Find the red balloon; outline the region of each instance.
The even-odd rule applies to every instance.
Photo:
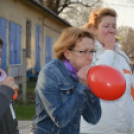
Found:
[[[12,98],[14,100],[16,100],[18,96],[18,90],[14,90],[15,92]]]
[[[115,100],[119,98],[124,94],[126,87],[126,81],[123,75],[116,69],[110,66],[106,65],[97,65],[95,66],[90,69],[89,68],[88,77],[88,84],[93,93],[98,97],[104,100],[111,101]]]

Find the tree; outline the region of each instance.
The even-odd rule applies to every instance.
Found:
[[[80,5],[81,5],[85,7],[91,7],[95,5],[102,0],[37,0],[40,2],[45,5],[45,6],[49,8],[58,15],[59,14],[66,8],[68,7],[73,8],[71,7],[69,6],[71,5],[77,5],[75,4]]]
[[[59,16],[64,19],[68,21],[70,21],[68,22],[74,26],[81,26],[88,22],[88,17],[92,9],[92,8],[100,6],[98,7],[100,7],[102,3],[102,0],[37,0],[40,2],[44,5],[49,8]]]
[[[95,3],[95,6],[94,3],[96,1],[92,0],[86,0],[87,3],[81,4],[80,3],[76,4],[72,4],[70,5],[64,10],[59,14],[59,16],[66,20],[67,20],[74,26],[80,26],[85,25],[88,21],[88,17],[91,12],[93,9],[93,8],[100,7],[101,7],[102,3],[102,1],[100,0]],[[90,3],[90,8],[88,4],[88,6],[85,5],[87,4]],[[84,0],[83,1],[84,3]]]
[[[123,50],[130,58],[134,58],[134,29],[130,27],[124,26],[122,26],[118,28],[118,30],[117,34],[121,37],[124,39],[118,43],[121,45],[121,50]]]

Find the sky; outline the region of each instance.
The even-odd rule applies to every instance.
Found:
[[[122,26],[128,26],[133,28],[134,30],[134,0],[115,0],[117,1],[113,0],[103,0],[104,2],[104,6],[112,8],[116,11],[118,15],[117,20],[117,27]]]
[[[134,0],[103,0],[103,7],[109,7],[114,9],[117,13],[117,29],[120,26],[125,26],[132,27],[134,30]],[[62,17],[68,21],[73,25],[74,22],[71,21],[80,20],[78,21],[76,21],[76,25],[78,24],[78,26],[79,26],[78,22],[83,19],[84,18],[79,17],[79,18],[78,20],[77,16],[72,18],[72,20],[70,17],[69,20],[65,17],[63,16],[65,15],[61,15],[61,17]],[[86,0],[78,0],[83,2]],[[73,1],[77,1],[75,0],[70,0]],[[77,19],[74,20],[74,18],[75,18]]]

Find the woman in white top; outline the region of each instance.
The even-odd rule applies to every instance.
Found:
[[[86,128],[87,131],[84,131],[90,134],[134,134],[134,81],[132,77],[132,73],[129,64],[131,64],[131,62],[127,56],[124,52],[119,50],[119,46],[117,42],[117,39],[115,39],[117,25],[116,24],[116,19],[117,15],[115,11],[113,9],[107,8],[100,8],[100,9],[92,13],[89,17],[89,21],[85,28],[87,28],[93,31],[94,35],[95,35],[96,41],[95,46],[96,52],[94,55],[93,63],[94,65],[98,65],[102,64],[109,65],[115,68],[121,72],[125,78],[126,80],[126,89],[125,93],[122,97],[117,100],[113,101],[109,101],[101,100],[102,114],[100,121],[95,125],[94,126],[85,122],[82,119],[81,125],[82,123],[81,132]]]

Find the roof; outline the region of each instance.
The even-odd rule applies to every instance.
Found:
[[[45,6],[40,3],[39,1],[35,0],[27,0],[30,2],[34,4],[45,11],[50,14],[57,19],[61,21],[67,25],[70,26],[72,26],[70,23],[60,17],[55,13]]]

